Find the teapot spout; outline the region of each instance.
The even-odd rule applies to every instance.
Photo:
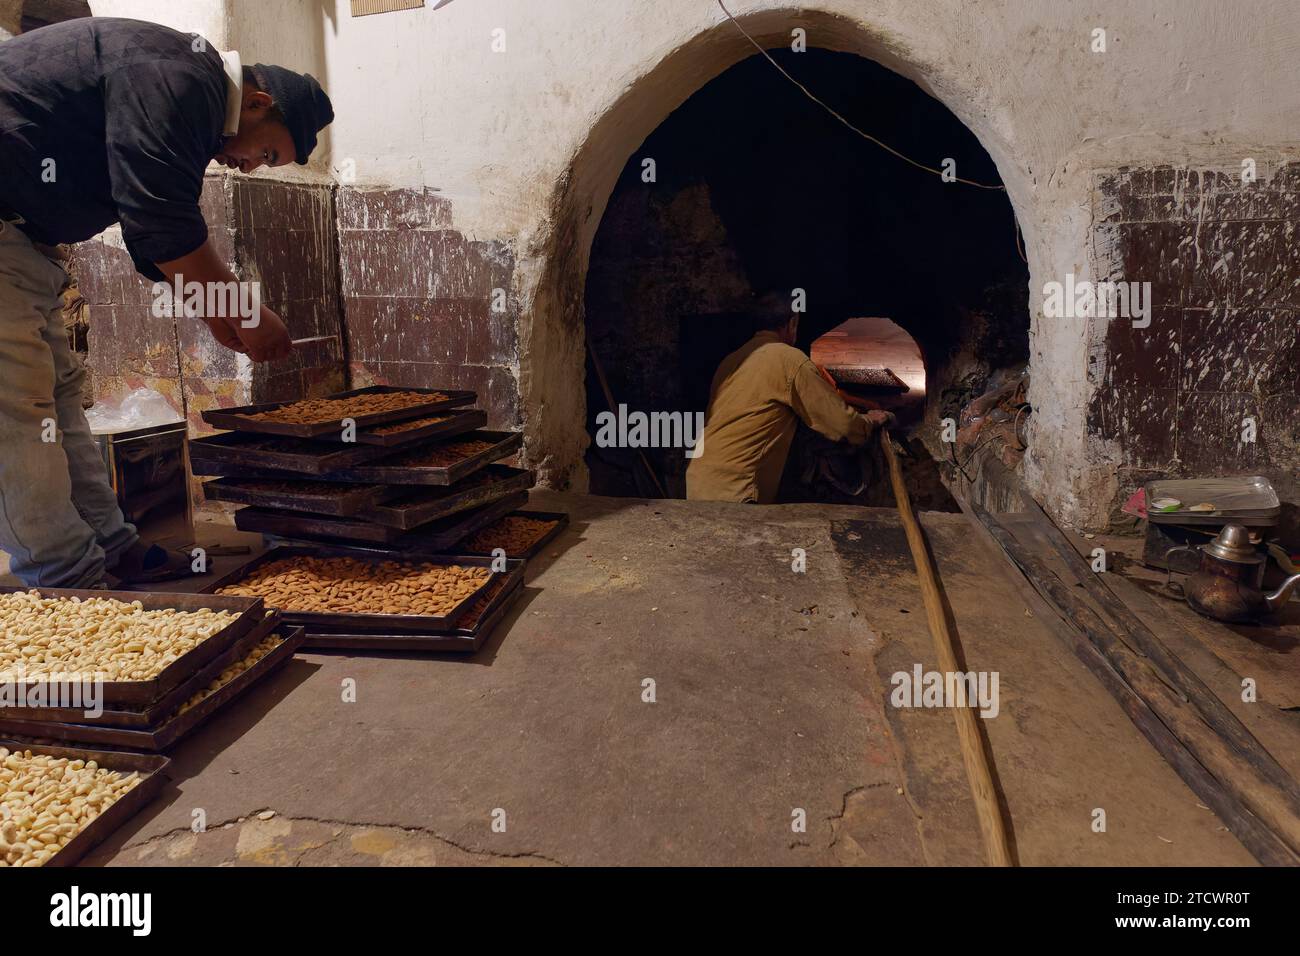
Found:
[[[1270,612],[1276,612],[1282,609],[1289,599],[1292,592],[1300,581],[1300,572],[1287,578],[1273,594],[1264,596],[1267,607]]]

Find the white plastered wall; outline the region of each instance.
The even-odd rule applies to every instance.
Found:
[[[473,239],[505,239],[517,250],[516,293],[524,304],[519,371],[530,451],[545,477],[580,485],[583,432],[581,290],[590,244],[616,175],[647,134],[702,84],[751,52],[713,0],[454,0],[443,7],[351,19],[345,0],[191,0],[98,0],[96,13],[123,12],[213,30],[263,59],[318,72],[338,114],[323,162],[354,171],[359,186],[430,186],[452,201],[455,227]],[[1089,464],[1085,439],[1086,335],[1082,322],[1043,321],[1036,291],[1049,280],[1091,275],[1089,174],[1096,169],[1164,163],[1225,164],[1251,156],[1264,163],[1300,152],[1300,6],[1289,0],[1091,0],[818,0],[796,6],[776,0],[727,0],[730,10],[767,44],[786,44],[795,25],[807,28],[809,45],[863,53],[919,83],[975,132],[998,165],[1023,229],[1029,262],[1034,415],[1026,477],[1053,511],[1071,523],[1098,523],[1114,485],[1107,466]],[[1106,30],[1107,53],[1090,52],[1092,30]]]

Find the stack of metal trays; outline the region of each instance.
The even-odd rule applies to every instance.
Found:
[[[498,464],[518,452],[523,441],[520,433],[487,430],[484,411],[463,407],[477,400],[474,391],[377,386],[331,395],[327,402],[342,403],[398,393],[409,403],[401,409],[342,417],[346,404],[322,408],[317,400],[308,414],[294,415],[295,403],[272,403],[203,413],[207,422],[236,431],[192,441],[190,455],[193,474],[218,477],[203,486],[207,499],[249,505],[235,514],[236,527],[293,542],[318,541],[341,545],[381,546],[398,550],[448,550],[461,538],[498,519],[509,508],[517,507],[535,479],[531,471]]]
[[[53,740],[155,753],[169,749],[267,674],[292,657],[304,638],[301,629],[288,627],[277,611],[268,611],[261,599],[229,596],[37,588],[45,599],[80,600],[107,598],[127,603],[139,601],[145,610],[163,609],[228,611],[237,615],[234,621],[166,666],[153,679],[136,681],[96,681],[92,689],[68,679],[20,682],[0,709],[0,735],[27,740]],[[0,594],[26,590],[5,587]]]
[[[1281,509],[1279,498],[1268,480],[1260,476],[1158,480],[1144,486],[1148,520],[1156,524],[1221,526],[1230,523],[1253,527],[1269,528],[1276,525]],[[1156,503],[1162,501],[1177,501],[1178,505],[1167,510],[1157,510]]]

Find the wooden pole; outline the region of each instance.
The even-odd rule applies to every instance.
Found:
[[[882,428],[880,434],[897,505],[920,581],[929,627],[941,670],[947,675],[960,672],[955,642],[949,628],[936,572],[929,551],[906,490],[901,471],[888,431]],[[974,709],[970,706],[954,706],[953,712],[964,763],[989,862],[996,867],[1014,865],[997,796]]]

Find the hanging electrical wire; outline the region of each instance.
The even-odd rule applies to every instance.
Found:
[[[726,17],[755,49],[767,59],[770,64],[806,96],[848,129],[899,159],[913,166],[944,179],[944,171],[915,160],[861,129],[817,96],[776,61],[767,50],[750,35],[728,9],[723,0],[716,1]],[[1005,185],[984,183],[960,177],[953,177],[951,181],[991,191],[1006,191]],[[1021,246],[1019,224],[1012,209],[1016,250],[1022,261],[1027,262],[1027,257]]]

